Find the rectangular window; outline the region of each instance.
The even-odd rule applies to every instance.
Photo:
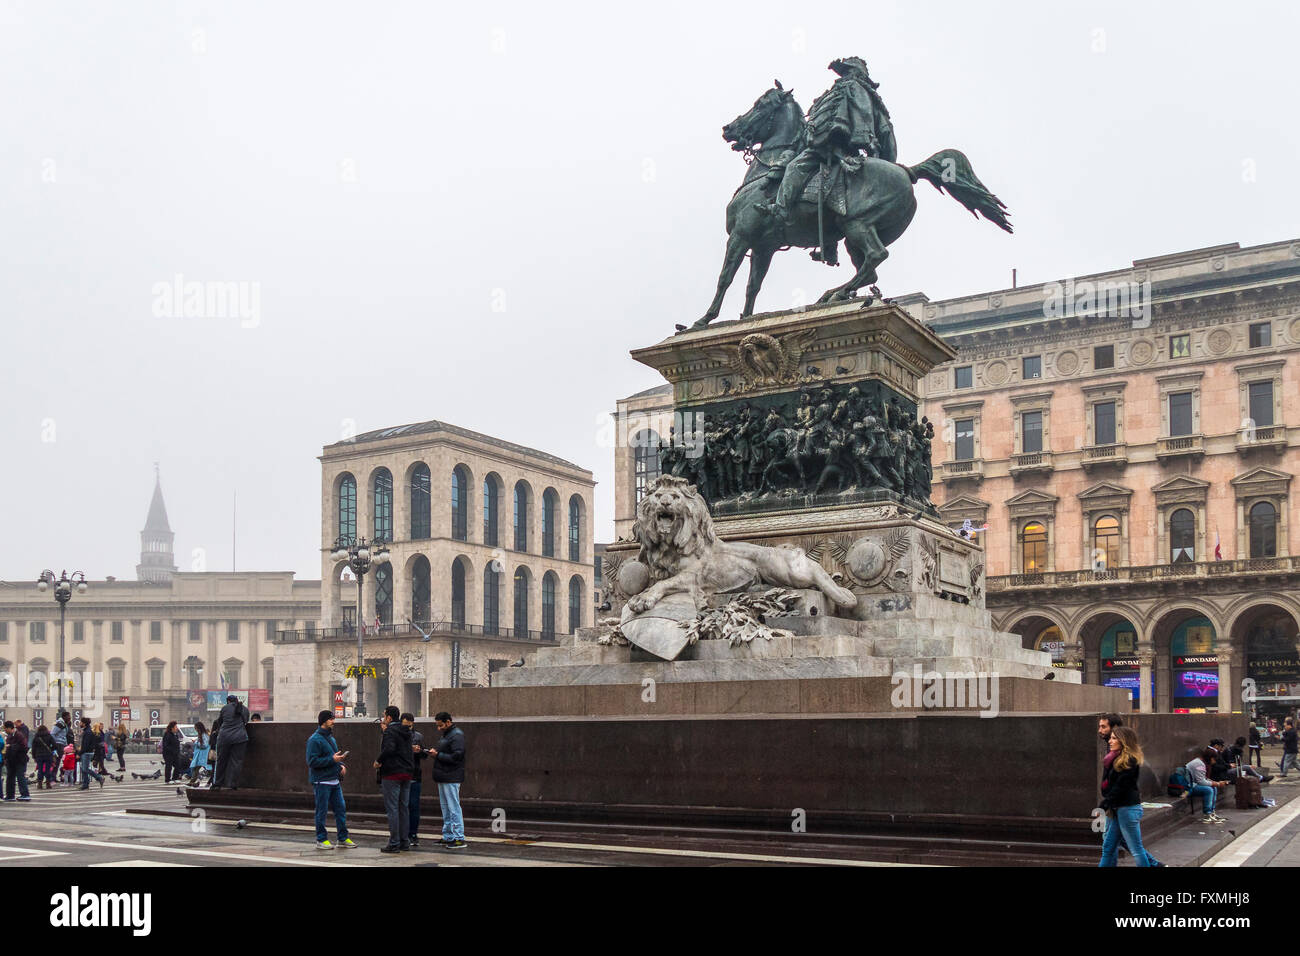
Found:
[[[122,643],[124,639],[124,623],[120,621],[112,621],[110,627],[110,639],[112,643]]]
[[[1022,379],[1027,380],[1041,378],[1042,370],[1042,363],[1041,356],[1027,356],[1022,359]]]
[[[110,671],[110,690],[117,692],[121,692],[124,688],[124,669],[120,668],[112,668]]]
[[[239,642],[239,622],[235,621],[227,621],[227,642]]]
[[[956,437],[955,446],[955,460],[970,460],[974,458],[974,419],[963,419],[955,422]]]
[[[265,640],[268,642],[272,642],[275,640],[277,628],[277,622],[269,620],[264,622],[265,634]]]
[[[200,667],[196,664],[187,665],[187,678],[189,690],[198,690],[202,689]]]
[[[1191,356],[1190,337],[1189,332],[1184,334],[1174,335],[1170,337],[1170,359],[1187,358]]]
[[[188,640],[191,642],[201,642],[201,632],[202,622],[198,621],[190,621],[188,624]]]
[[[273,688],[274,680],[274,669],[272,665],[268,664],[264,666],[264,686],[268,689]]]
[[[79,621],[73,622],[72,640],[75,642],[84,642],[85,638],[85,622]]]
[[[1271,346],[1271,323],[1266,322],[1249,325],[1249,348],[1259,348]]]
[[[160,643],[162,640],[162,622],[158,621],[150,622],[150,632],[149,641],[152,643]]]
[[[1094,445],[1108,445],[1116,443],[1116,407],[1115,402],[1099,402],[1093,405],[1094,427]]]
[[[1037,411],[1023,412],[1021,416],[1022,440],[1022,452],[1026,454],[1041,452],[1043,447],[1042,438],[1042,411]]]
[[[238,665],[227,665],[224,672],[226,683],[228,688],[233,689],[243,687],[240,681],[241,675],[242,667]]]
[[[1274,401],[1272,380],[1262,382],[1252,382],[1248,384],[1249,400],[1249,417],[1257,427],[1273,426]]]
[[[33,642],[44,642],[46,638],[46,622],[29,622],[29,639]]]
[[[958,389],[969,388],[973,387],[973,366],[964,366],[954,368],[954,388]]]
[[[0,622],[0,643],[8,643],[9,637],[8,622]]]
[[[1094,369],[1098,370],[1114,368],[1114,345],[1103,345],[1094,348]]]
[[[162,669],[158,667],[149,667],[149,690],[152,692],[157,692],[162,690],[162,678],[163,676]]]
[[[1192,434],[1192,392],[1187,392],[1171,393],[1168,398],[1169,404],[1169,433],[1170,437],[1183,436]]]

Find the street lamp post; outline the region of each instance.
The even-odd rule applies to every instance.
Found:
[[[363,596],[363,577],[377,563],[381,564],[391,559],[385,542],[377,540],[367,545],[365,538],[350,540],[340,536],[331,557],[338,561],[346,561],[357,581],[356,627],[357,633],[357,674],[355,715],[365,716],[362,669],[364,665],[362,604]]]
[[[58,714],[62,714],[64,708],[63,691],[66,677],[65,643],[66,606],[72,595],[73,587],[83,596],[87,590],[84,572],[76,571],[69,575],[64,569],[57,579],[51,570],[45,569],[38,577],[37,587],[40,592],[45,593],[50,586],[54,585],[54,596],[59,605],[60,615],[59,650],[59,675]]]

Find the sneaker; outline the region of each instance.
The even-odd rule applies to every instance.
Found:
[[[317,841],[317,849],[322,850],[332,850],[336,847],[328,840],[324,840],[322,841]]]
[[[1201,818],[1201,822],[1204,824],[1210,824],[1218,822],[1212,815],[1206,815]]]
[[[398,851],[409,851],[411,848],[411,844],[409,842],[405,843],[399,844]]]
[[[32,798],[29,796],[21,796],[17,798],[17,802],[29,802]]]
[[[387,845],[382,847],[379,852],[393,854],[401,852],[399,846]]]
[[[467,848],[468,844],[463,839],[459,839],[448,842],[444,844],[445,848],[450,849],[462,849]]]
[[[413,837],[410,839],[409,846],[412,848],[418,848],[419,844],[419,840],[417,837]]]
[[[349,838],[342,841],[339,846],[343,848],[356,848],[359,846]]]

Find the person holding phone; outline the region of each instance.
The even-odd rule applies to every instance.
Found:
[[[332,812],[335,820],[339,847],[354,849],[357,845],[350,838],[346,823],[346,808],[340,779],[347,773],[344,761],[349,754],[340,750],[333,735],[334,713],[323,709],[318,716],[318,729],[308,740],[306,754],[309,777],[315,796],[315,824],[317,849],[331,850],[335,847],[328,839],[325,825],[327,812]]]

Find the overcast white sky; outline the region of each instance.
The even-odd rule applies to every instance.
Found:
[[[723,209],[745,168],[719,131],[779,77],[805,107],[834,78],[825,65],[836,56],[862,55],[894,117],[901,161],[914,165],[941,147],[959,147],[1011,211],[1017,234],[1009,237],[924,185],[915,221],[880,272],[886,295],[922,290],[935,299],[1008,286],[1014,266],[1023,285],[1126,265],[1131,259],[1230,241],[1251,245],[1299,236],[1295,50],[1300,14],[1294,3],[655,3],[32,2],[0,5],[0,579],[26,580],[46,566],[131,578],[158,460],[182,570],[202,547],[210,571],[231,567],[231,492],[239,492],[239,566],[319,576],[319,451],[352,419],[358,431],[436,418],[559,454],[596,472],[596,538],[612,535],[612,449],[599,445],[599,421],[618,397],[658,383],[626,354],[699,317],[711,297],[724,242]],[[257,283],[257,320],[155,316],[154,284],[188,280]],[[776,259],[758,308],[784,308],[846,279],[794,250]],[[743,271],[722,310],[734,318],[743,298]]]

